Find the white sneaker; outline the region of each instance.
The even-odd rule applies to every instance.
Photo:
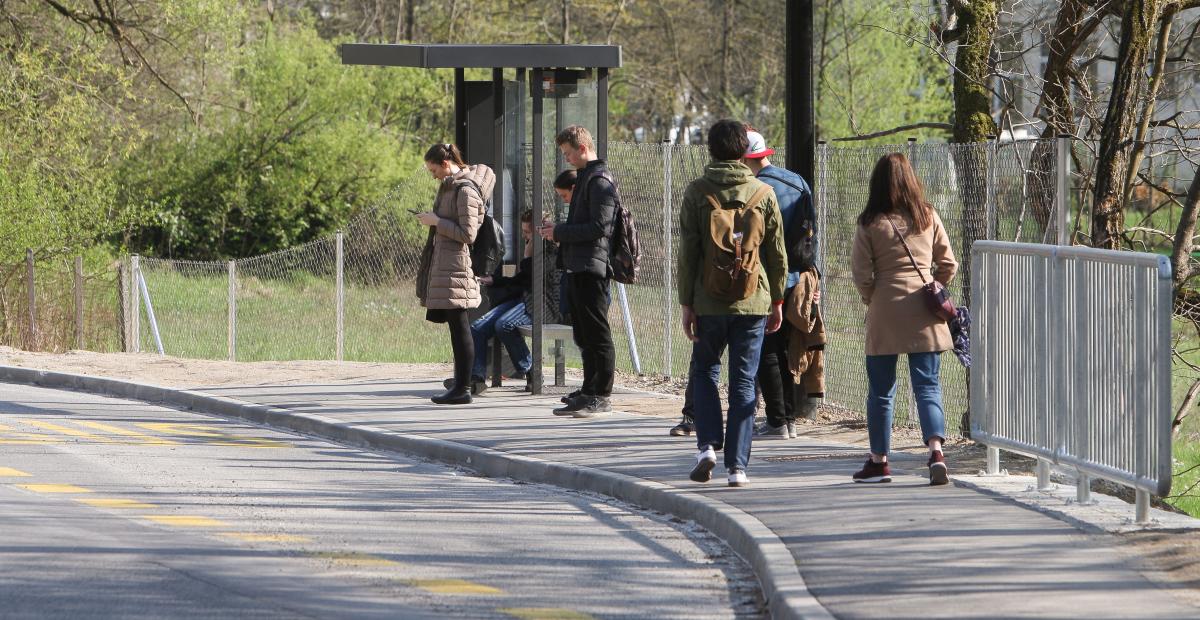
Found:
[[[748,478],[743,470],[732,470],[731,471],[728,477],[728,486],[733,487],[744,487],[749,485]]]
[[[716,467],[716,455],[711,446],[704,446],[703,450],[698,451],[696,458],[697,463],[691,472],[689,477],[693,481],[702,483],[711,480],[712,476],[711,472]]]
[[[794,421],[790,421],[786,423],[787,432],[790,439],[794,439],[798,437],[796,430],[796,424]]]

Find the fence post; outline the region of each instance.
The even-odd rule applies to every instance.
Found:
[[[1068,229],[1069,223],[1070,195],[1070,163],[1071,137],[1067,134],[1059,134],[1056,141],[1056,164],[1055,168],[1056,178],[1055,209],[1057,234],[1056,245],[1071,245],[1071,235]]]
[[[128,291],[126,282],[127,272],[123,260],[118,260],[117,265],[117,294],[118,304],[117,313],[118,329],[121,339],[121,351],[126,353],[130,352],[130,348],[128,306]]]
[[[237,313],[236,306],[236,261],[230,259],[227,263],[228,284],[227,305],[228,314],[227,319],[227,352],[229,361],[236,361],[236,317]]]
[[[664,253],[663,278],[664,302],[664,377],[671,377],[673,373],[673,308],[674,302],[672,274],[673,253],[672,204],[673,199],[672,176],[672,150],[669,141],[664,141],[662,145],[664,178],[663,203],[663,231]]]
[[[137,285],[140,277],[140,257],[136,254],[131,256],[130,281],[130,328],[132,339],[132,352],[136,353],[140,353],[140,308],[141,304],[140,295],[140,287]]]
[[[83,260],[82,256],[77,256],[74,263],[74,281],[75,323],[75,348],[81,351],[84,347],[84,301],[83,288],[84,284],[83,275]]]
[[[343,247],[344,238],[343,231],[337,230],[335,237],[336,291],[336,360],[340,363],[344,358],[344,252]]]
[[[26,282],[28,298],[28,323],[26,337],[26,350],[32,351],[36,349],[37,337],[36,309],[35,273],[34,258],[32,249],[27,249],[26,256],[26,265],[27,269],[26,278]]]
[[[986,193],[985,206],[986,222],[985,229],[986,239],[995,240],[997,235],[997,204],[998,166],[997,158],[998,150],[998,136],[988,136]]]

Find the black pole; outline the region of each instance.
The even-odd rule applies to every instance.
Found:
[[[503,69],[494,67],[492,78],[493,111],[494,123],[494,172],[496,176],[496,182],[493,189],[492,208],[492,217],[500,224],[502,231],[505,224],[504,200],[506,189],[506,163],[505,159],[506,145],[505,105],[504,80]],[[503,361],[502,345],[499,338],[494,338],[492,356],[492,387],[501,387],[501,368]]]
[[[531,393],[535,395],[541,394],[543,386],[542,371],[542,354],[543,350],[542,325],[544,318],[543,264],[544,257],[541,243],[534,243],[533,247],[531,284],[533,308],[527,309],[531,315],[532,323],[531,345],[533,360],[530,377]],[[543,68],[534,68],[532,72],[533,91],[532,96],[532,220],[537,227],[543,219],[543,198],[542,189],[543,167]]]
[[[813,69],[815,65],[814,50],[814,2],[810,0],[786,0],[786,133],[787,150],[785,167],[800,174],[812,185],[815,175],[815,148],[816,144]]]
[[[462,152],[465,158],[470,162],[469,147],[467,140],[467,107],[465,77],[465,68],[455,68],[455,142]]]
[[[602,159],[607,158],[608,126],[608,93],[609,73],[608,68],[599,68],[597,74],[597,133],[597,156]]]

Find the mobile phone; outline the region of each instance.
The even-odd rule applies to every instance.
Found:
[[[411,209],[411,208],[407,210],[412,214],[417,215],[418,215],[424,212],[418,209]]]

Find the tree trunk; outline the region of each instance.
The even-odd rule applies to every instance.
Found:
[[[1171,259],[1173,282],[1176,297],[1178,297],[1186,281],[1192,274],[1192,266],[1190,258],[1195,246],[1193,239],[1196,229],[1198,212],[1200,212],[1200,167],[1194,173],[1175,234]]]
[[[1035,146],[1025,180],[1029,191],[1030,210],[1041,232],[1048,229],[1055,204],[1053,167],[1055,163],[1053,138],[1063,134],[1074,135],[1076,130],[1074,109],[1071,94],[1071,75],[1074,69],[1073,59],[1080,46],[1092,35],[1101,23],[1101,14],[1093,10],[1089,0],[1065,0],[1060,8],[1051,36],[1046,42],[1048,56],[1043,75],[1044,87],[1039,99],[1037,115],[1047,124],[1039,137],[1043,140]]]
[[[731,32],[734,22],[734,2],[727,0],[722,0],[723,10],[723,17],[720,64],[720,98],[718,108],[723,116],[727,114],[730,93],[730,82],[731,38]]]
[[[405,40],[411,43],[414,39],[415,33],[415,11],[417,0],[405,0],[405,18],[404,22],[405,34]]]
[[[564,46],[569,43],[570,8],[569,9],[570,0],[562,0],[561,14],[562,20],[561,42]]]
[[[1162,80],[1162,75],[1165,68],[1171,25],[1176,9],[1172,4],[1164,10],[1159,26],[1153,70],[1144,107],[1136,131],[1133,144],[1133,151],[1129,160],[1121,204],[1129,205],[1139,169],[1143,159],[1146,147],[1145,141],[1155,109],[1157,97]]]
[[[1092,242],[1095,247],[1115,249],[1120,247],[1124,230],[1124,207],[1121,200],[1138,106],[1136,95],[1143,72],[1156,22],[1162,4],[1160,0],[1130,0],[1126,5],[1122,21],[1121,37],[1112,89],[1101,133],[1097,162],[1092,215]]]
[[[955,61],[956,70],[953,87],[955,118],[954,141],[961,143],[982,142],[989,136],[996,135],[997,129],[991,111],[991,92],[987,85],[990,72],[989,60],[995,34],[998,24],[999,0],[978,0],[968,3],[957,0],[949,0],[957,16],[958,42]]]

